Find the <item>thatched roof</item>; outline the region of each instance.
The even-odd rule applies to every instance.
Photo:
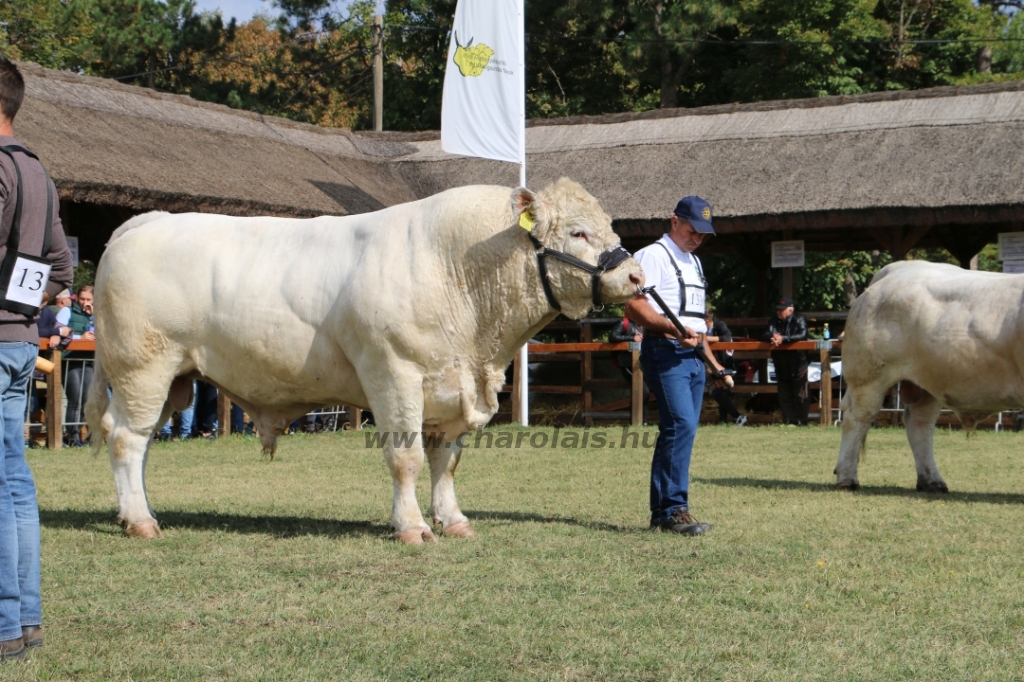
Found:
[[[405,143],[380,143],[354,136],[349,131],[323,128],[250,113],[106,80],[47,70],[30,64],[20,64],[27,83],[26,99],[16,121],[16,135],[40,155],[59,188],[62,198],[143,209],[194,210],[248,215],[267,214],[300,216],[365,212],[417,198],[392,174],[386,158],[416,151]]]
[[[698,194],[712,201],[724,232],[807,227],[822,223],[904,225],[978,220],[1024,221],[1024,82],[966,87],[660,111],[531,122],[527,135],[529,185],[537,188],[565,174],[580,182],[599,199],[622,230],[643,229],[666,218],[680,195]],[[441,152],[439,134],[361,133],[321,128],[115,83],[23,65],[29,92],[16,126],[17,135],[41,155],[66,198],[144,208],[300,215],[361,212],[426,196],[449,187],[478,183],[516,184],[519,170],[511,164],[454,156]]]
[[[730,218],[887,208],[942,209],[948,207],[1024,206],[1024,82],[767,103],[547,121],[528,130],[528,170],[531,184],[539,185],[561,174],[575,178],[604,201],[606,209],[619,221],[666,218],[680,196],[697,193],[711,201],[719,217]],[[400,160],[403,175],[425,191],[474,181],[494,164],[444,156],[437,141],[415,143],[420,151]]]

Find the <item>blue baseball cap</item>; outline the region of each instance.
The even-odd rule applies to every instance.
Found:
[[[705,234],[716,234],[711,222],[712,214],[712,208],[710,204],[702,198],[695,196],[688,196],[680,200],[675,207],[674,213],[677,217],[688,220],[696,231]]]

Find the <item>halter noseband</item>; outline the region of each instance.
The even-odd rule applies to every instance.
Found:
[[[615,268],[632,255],[620,245],[604,251],[599,255],[597,265],[592,265],[565,253],[545,247],[531,231],[527,233],[536,250],[539,272],[545,294],[550,306],[557,311],[561,313],[561,308],[550,285],[546,263],[546,257],[550,256],[591,273],[592,277],[592,297],[594,310],[599,311],[604,307],[600,293],[600,279],[606,272]]]

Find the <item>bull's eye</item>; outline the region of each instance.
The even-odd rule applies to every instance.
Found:
[[[581,238],[588,241],[588,236],[586,232],[582,230],[575,230],[570,233],[573,238]]]

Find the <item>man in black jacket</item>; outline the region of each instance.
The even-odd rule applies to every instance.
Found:
[[[772,350],[771,356],[774,363],[778,389],[778,396],[785,424],[807,425],[808,419],[807,357],[804,351],[794,351]],[[807,325],[804,316],[795,313],[793,299],[783,296],[776,305],[776,316],[769,321],[768,328],[763,338],[777,348],[782,344],[807,340]]]

